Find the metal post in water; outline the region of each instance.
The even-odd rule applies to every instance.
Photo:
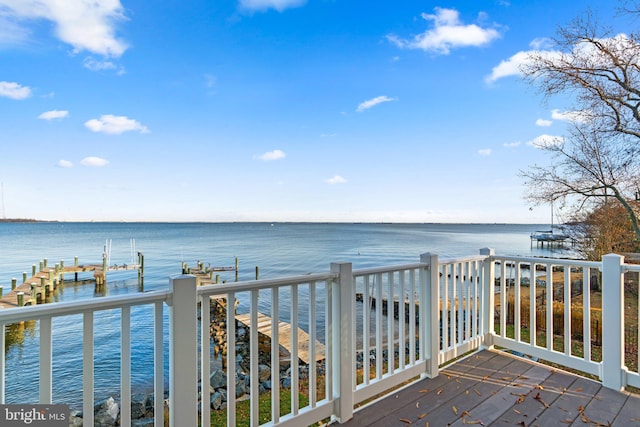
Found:
[[[34,263],[32,266],[32,276],[35,276],[36,275],[37,267]]]
[[[12,290],[14,290],[17,286],[17,280],[16,278],[12,278],[11,283],[12,283],[11,287],[12,285]]]
[[[78,261],[78,257],[76,256],[74,259],[74,266],[77,267],[78,267],[79,263]]]
[[[259,268],[257,265],[255,268],[255,279],[258,280],[259,278]]]

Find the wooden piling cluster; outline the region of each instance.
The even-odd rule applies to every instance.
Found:
[[[38,265],[32,265],[30,278],[27,272],[23,272],[20,285],[17,278],[11,278],[11,292],[5,293],[0,285],[0,309],[40,304],[46,302],[53,292],[64,286],[65,275],[74,273],[74,280],[78,282],[78,273],[93,272],[96,288],[106,286],[107,271],[138,270],[139,284],[144,277],[143,266],[143,253],[138,253],[138,264],[117,266],[107,266],[107,259],[104,254],[102,264],[94,264],[80,265],[78,257],[74,257],[74,264],[66,267],[63,259],[53,267],[49,267],[47,258],[40,261]]]
[[[206,265],[198,259],[196,267],[189,267],[186,262],[182,262],[182,274],[190,274],[196,276],[198,285],[204,285],[217,284],[221,283],[220,274],[215,274],[221,272],[226,272],[235,271],[235,281],[238,282],[238,258],[235,258],[235,266],[215,266],[213,267],[208,264]]]

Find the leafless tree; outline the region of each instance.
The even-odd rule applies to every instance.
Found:
[[[566,203],[573,203],[576,212],[586,208],[593,208],[604,199],[613,198],[619,201],[629,216],[636,239],[640,241],[640,229],[634,203],[640,190],[640,88],[640,37],[638,33],[615,34],[607,27],[599,24],[594,13],[589,12],[559,29],[551,49],[530,52],[527,62],[521,68],[526,80],[539,89],[544,96],[571,95],[575,100],[575,113],[567,137],[557,143],[539,147],[552,155],[552,163],[544,166],[535,165],[521,174],[527,179],[528,199],[536,204],[560,200]],[[639,3],[633,2],[623,15],[640,14]]]

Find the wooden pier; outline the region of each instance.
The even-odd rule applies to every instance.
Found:
[[[220,284],[220,276],[214,273],[225,272],[235,272],[235,281],[238,281],[238,258],[235,258],[235,266],[215,266],[205,265],[202,261],[197,261],[196,267],[189,267],[186,262],[182,262],[182,274],[190,274],[196,276],[198,285],[203,285]]]
[[[118,271],[137,270],[140,284],[144,277],[144,256],[139,252],[137,264],[107,265],[107,259],[104,255],[102,264],[92,264],[80,265],[76,256],[73,266],[65,266],[63,261],[53,267],[48,266],[47,260],[40,261],[39,267],[33,264],[30,277],[25,271],[20,284],[17,278],[12,279],[11,290],[7,292],[3,292],[0,298],[0,309],[40,304],[46,302],[46,298],[56,291],[59,286],[63,286],[66,276],[74,274],[74,281],[78,281],[78,273],[92,273],[97,287],[105,286],[107,273],[111,271]]]
[[[297,337],[298,335],[298,356],[305,364],[309,364],[311,360],[309,352],[311,340],[309,335],[298,327]],[[278,321],[278,328],[279,344],[287,350],[291,355],[292,345],[292,324],[282,321]],[[262,313],[258,313],[258,332],[272,339],[272,334],[271,327],[273,322],[272,318]],[[315,362],[324,360],[326,356],[325,346],[317,340],[315,342]],[[242,323],[248,328],[250,328],[250,314],[235,315],[236,320]]]

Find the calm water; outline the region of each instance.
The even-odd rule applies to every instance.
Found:
[[[554,253],[531,246],[529,236],[531,232],[548,226],[524,225],[375,224],[193,223],[0,223],[0,285],[9,290],[12,277],[21,279],[23,272],[31,272],[31,266],[46,258],[50,266],[62,260],[69,266],[77,255],[81,264],[100,263],[105,242],[111,241],[111,264],[131,263],[131,239],[135,239],[135,250],[145,253],[145,291],[167,289],[169,276],[180,274],[182,260],[193,266],[199,260],[217,266],[231,266],[239,258],[239,280],[255,279],[255,267],[259,266],[261,278],[277,277],[327,271],[331,262],[342,261],[353,262],[354,269],[417,262],[421,253],[432,252],[444,258],[477,254],[480,248],[491,247],[500,255],[523,255],[561,256],[562,252]],[[82,391],[82,365],[81,318],[76,316],[54,319],[54,402],[80,406]],[[6,349],[6,403],[36,403],[38,398],[38,324],[27,324],[19,330],[16,326],[10,330],[12,344]],[[95,322],[95,375],[96,399],[119,395],[119,311],[96,313]],[[132,309],[133,392],[150,392],[153,355],[150,307]],[[136,272],[112,272],[108,277],[107,296],[138,292]],[[102,297],[95,294],[93,284],[67,283],[54,299],[61,301]],[[221,273],[221,280],[234,281],[234,272]]]

